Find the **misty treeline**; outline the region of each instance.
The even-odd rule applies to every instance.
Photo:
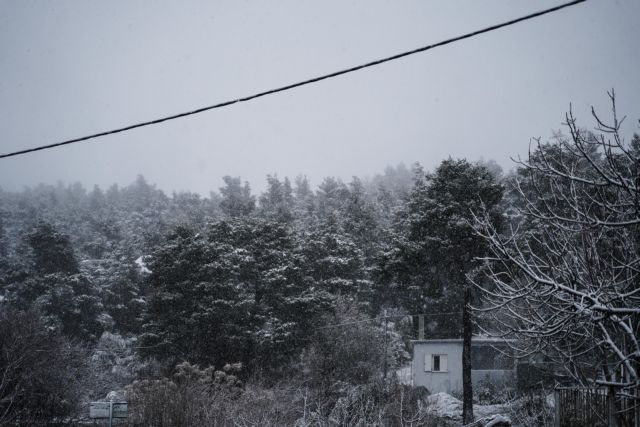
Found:
[[[205,378],[231,377],[231,382],[258,381],[271,387],[284,380],[305,386],[308,418],[351,416],[336,403],[350,393],[369,397],[372,392],[349,387],[372,387],[409,360],[406,341],[416,336],[409,315],[445,313],[429,317],[428,336],[447,337],[461,335],[461,291],[465,274],[474,264],[479,242],[469,224],[471,209],[480,209],[480,201],[496,207],[503,193],[499,167],[494,163],[480,164],[448,159],[433,173],[426,173],[419,165],[390,167],[370,180],[326,178],[314,189],[303,176],[292,181],[269,175],[264,193],[256,196],[239,178],[224,177],[225,185],[205,198],[188,192],[168,196],[140,176],[130,186],[87,190],[80,185],[43,185],[17,193],[2,192],[2,305],[8,322],[23,315],[59,344],[40,353],[40,361],[53,360],[47,354],[61,352],[89,361],[84,367],[68,366],[61,360],[55,370],[72,378],[83,390],[85,401],[101,399],[111,390],[127,389],[130,396],[140,397],[140,386],[148,393],[161,393],[159,378],[172,379],[177,366],[206,371]],[[19,390],[24,385],[8,383],[2,391],[15,400],[6,416],[22,420],[31,410],[25,392],[46,393],[45,388]],[[74,400],[60,393],[44,411],[44,417],[82,409],[67,407]],[[456,233],[469,239],[462,248],[456,246]],[[401,395],[412,393],[398,384],[397,389],[385,392]],[[12,371],[15,380],[30,373],[16,368]],[[11,334],[25,333],[17,320]],[[12,354],[32,351],[27,344]],[[375,320],[384,310],[391,318]],[[173,419],[164,424],[183,424]]]
[[[46,420],[68,421],[86,418],[88,401],[104,399],[108,392],[131,403],[130,423],[141,425],[427,425],[432,422],[419,390],[398,382],[394,372],[409,360],[408,340],[417,338],[417,315],[426,315],[426,338],[462,337],[462,311],[465,288],[472,293],[475,317],[474,331],[498,331],[519,339],[518,355],[537,355],[567,365],[572,379],[583,383],[600,380],[627,393],[638,388],[638,370],[640,219],[638,202],[640,139],[636,134],[628,144],[619,138],[617,124],[598,134],[585,131],[571,123],[569,136],[558,133],[551,141],[534,145],[529,158],[505,175],[496,163],[446,159],[430,172],[418,165],[390,167],[374,178],[345,181],[329,177],[314,187],[303,176],[291,180],[268,175],[264,192],[256,195],[240,178],[225,176],[223,186],[206,197],[189,192],[167,195],[140,176],[129,186],[86,189],[79,184],[41,185],[18,192],[0,192],[0,425],[36,425]]]

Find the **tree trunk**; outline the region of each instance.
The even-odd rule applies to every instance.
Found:
[[[463,342],[462,365],[463,387],[463,423],[467,424],[474,421],[473,410],[473,398],[471,372],[471,343],[472,333],[471,310],[471,289],[468,283],[465,283],[464,290],[463,323]]]

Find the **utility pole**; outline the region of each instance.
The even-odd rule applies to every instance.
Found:
[[[384,309],[384,364],[384,368],[383,372],[384,378],[385,380],[387,377],[387,325],[387,309]]]
[[[463,344],[462,363],[463,385],[463,423],[467,424],[474,422],[473,407],[473,397],[471,373],[472,330],[471,307],[471,300],[472,298],[470,284],[465,280],[464,284],[463,311]]]

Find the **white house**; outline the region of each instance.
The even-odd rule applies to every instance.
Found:
[[[413,347],[413,356],[411,370],[413,386],[425,386],[432,393],[462,391],[462,352],[463,344],[462,339],[430,339],[412,341]],[[500,387],[515,387],[515,367],[513,359],[508,356],[510,352],[507,343],[502,339],[483,337],[472,337],[472,381],[475,387],[481,380],[487,380]]]

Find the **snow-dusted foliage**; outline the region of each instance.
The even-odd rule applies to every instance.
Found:
[[[485,167],[462,160],[447,159],[441,163],[433,174],[428,174],[417,164],[414,170],[414,185],[405,203],[397,213],[392,238],[384,245],[378,255],[375,278],[376,292],[380,300],[393,304],[401,304],[413,313],[434,313],[429,318],[428,332],[430,337],[448,338],[459,337],[462,332],[462,318],[463,292],[467,274],[473,271],[479,264],[476,258],[486,255],[487,245],[473,232],[471,212],[485,206],[491,211],[493,225],[499,223],[499,216],[496,207],[502,196],[502,187]]]
[[[18,274],[9,277],[3,291],[7,304],[26,310],[34,307],[40,309],[49,328],[58,330],[68,336],[86,341],[95,341],[103,331],[105,325],[101,322],[102,306],[98,292],[92,287],[88,278],[80,272],[78,263],[68,236],[60,233],[48,223],[40,222],[27,236],[27,241],[31,249],[31,255],[25,265],[25,269]]]
[[[400,336],[396,331],[393,323],[387,323],[386,329],[383,321],[373,321],[360,311],[355,303],[344,298],[338,298],[332,313],[324,318],[326,325],[317,327],[310,336],[310,342],[303,351],[299,367],[302,377],[312,386],[328,396],[341,394],[343,390],[352,385],[362,385],[381,380],[385,374],[393,372],[409,359]]]
[[[381,179],[375,191],[355,177],[347,184],[336,178],[326,178],[315,191],[303,176],[293,182],[267,176],[267,189],[259,198],[252,195],[249,186],[238,178],[225,177],[225,186],[205,199],[193,193],[165,194],[140,176],[129,186],[87,191],[79,184],[40,185],[17,193],[0,191],[0,307],[19,311],[37,308],[37,320],[44,329],[41,338],[53,346],[57,339],[74,339],[88,350],[78,356],[91,372],[82,374],[82,396],[75,391],[66,408],[111,396],[121,396],[124,385],[138,379],[155,378],[185,360],[220,369],[228,362],[244,361],[242,376],[265,375],[272,381],[284,378],[304,382],[304,370],[299,369],[301,352],[309,349],[320,327],[337,320],[331,316],[336,300],[345,300],[357,308],[364,323],[360,329],[363,339],[343,342],[342,354],[353,356],[362,367],[369,362],[370,372],[343,363],[344,391],[357,386],[351,383],[380,377],[386,361],[389,373],[406,354],[403,337],[390,321],[385,335],[381,320],[372,318],[380,313],[380,304],[374,303],[372,274],[380,245],[388,236],[386,228],[408,190],[405,172]],[[247,390],[237,407],[238,415],[259,419],[262,411],[282,413],[289,399],[297,405],[303,401],[288,395],[285,399],[265,386]],[[317,419],[325,419],[324,409],[304,404],[291,409],[298,420],[318,409]],[[359,344],[360,355],[349,354],[350,344]],[[385,358],[375,341],[387,341]],[[16,341],[30,342],[17,331]],[[307,396],[315,393],[305,385]]]
[[[128,385],[125,390],[125,398],[130,402],[132,410],[128,421],[135,425],[182,426],[219,425],[216,421],[225,418],[225,408],[233,398],[239,396],[241,383],[236,376],[242,365],[227,365],[222,369],[217,371],[210,367],[203,369],[184,361],[177,365],[173,376],[155,380],[151,379],[137,380]]]
[[[142,360],[136,350],[138,340],[133,336],[126,337],[108,332],[104,332],[92,350],[88,364],[90,371],[86,379],[86,394],[85,399],[93,401],[101,400],[110,395],[117,397],[122,397],[124,387],[139,377],[158,370],[156,364],[153,360]]]
[[[285,225],[272,220],[247,217],[240,217],[212,224],[207,237],[185,228],[179,228],[150,257],[148,284],[151,290],[144,322],[142,340],[145,354],[172,361],[191,360],[198,363],[216,366],[241,361],[253,367],[270,368],[281,365],[282,360],[300,347],[300,341],[310,330],[315,318],[328,305],[327,293],[319,287],[314,287],[304,275],[305,258],[297,250],[296,241]]]

